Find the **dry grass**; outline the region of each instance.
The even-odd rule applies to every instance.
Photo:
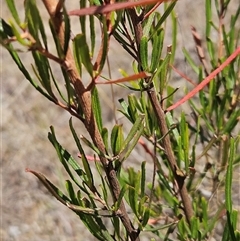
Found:
[[[57,136],[61,143],[76,157],[77,152],[68,127],[69,114],[54,106],[42,97],[33,88],[23,77],[14,64],[6,50],[1,49],[1,101],[2,107],[1,132],[2,145],[1,143],[2,193],[1,202],[2,220],[0,232],[1,240],[6,241],[40,241],[94,240],[75,214],[71,212],[65,207],[52,198],[32,175],[24,171],[26,167],[42,172],[61,188],[65,184],[59,182],[59,177],[64,177],[64,173],[53,148],[47,139],[47,134],[50,124],[54,126],[56,130]],[[177,5],[177,10],[181,32],[179,40],[179,45],[187,48],[193,51],[193,44],[190,29],[190,24],[193,24],[198,30],[203,31],[202,25],[204,12],[202,1],[181,0]],[[120,68],[126,69],[130,63],[128,57],[117,48],[113,47],[110,52],[111,65],[113,74],[117,76],[117,69]],[[101,94],[105,108],[105,117],[110,123],[114,122],[112,111],[112,106],[108,104],[112,102],[108,94],[110,90],[102,88]],[[177,56],[178,62],[178,68],[188,71],[182,61],[183,55],[179,52]],[[9,19],[9,14],[7,10],[6,4],[3,0],[2,4],[2,14],[3,18]],[[236,176],[236,203],[239,207],[239,176]],[[75,121],[76,126],[79,133],[85,133],[83,126]],[[21,53],[24,61],[29,62],[29,53]],[[115,102],[123,93],[116,90]],[[19,9],[23,11],[22,1],[16,1],[18,5]],[[177,82],[178,87],[181,82]],[[73,9],[74,5],[70,7]]]

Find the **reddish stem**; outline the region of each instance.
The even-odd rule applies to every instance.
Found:
[[[219,73],[228,65],[240,54],[240,47],[238,47],[221,65],[211,73],[198,85],[190,92],[180,100],[173,105],[167,108],[167,109],[165,110],[170,111],[176,108],[185,102],[189,99],[191,98],[197,93],[205,87],[215,76]]]

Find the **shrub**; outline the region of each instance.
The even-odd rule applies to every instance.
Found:
[[[141,0],[137,2],[119,2],[111,4],[107,1],[80,1],[80,9],[68,12],[63,1],[42,0],[50,16],[49,23],[56,48],[56,54],[50,53],[45,27],[35,0],[25,0],[25,21],[21,20],[13,0],[6,0],[14,20],[8,22],[1,18],[1,43],[9,52],[18,67],[25,77],[45,98],[67,111],[75,118],[83,123],[90,137],[83,136],[74,126],[70,117],[69,125],[75,144],[79,151],[80,163],[59,143],[53,125],[49,129],[48,138],[56,150],[59,160],[70,177],[66,182],[66,194],[56,186],[43,174],[31,169],[26,169],[38,178],[53,196],[77,215],[95,238],[102,240],[139,240],[142,235],[149,233],[150,237],[163,240],[208,240],[212,236],[216,236],[215,227],[224,220],[222,240],[239,240],[240,235],[237,229],[237,212],[232,205],[232,185],[234,170],[239,164],[239,106],[240,84],[239,76],[240,64],[239,30],[237,26],[240,10],[240,6],[232,16],[229,25],[225,26],[223,21],[231,1],[214,1],[206,0],[206,30],[203,42],[196,29],[192,26],[192,33],[200,64],[196,64],[197,60],[184,48],[183,52],[187,62],[198,77],[198,83],[190,82],[196,87],[178,102],[174,97],[177,90],[169,85],[173,69],[184,78],[190,80],[174,67],[174,59],[177,46],[177,20],[174,10],[176,1],[168,2],[152,0]],[[98,90],[100,84],[113,84],[129,90],[130,94],[119,99],[121,113],[131,124],[126,136],[127,126],[117,123],[110,129],[105,126]],[[132,59],[132,73],[121,70],[122,77],[113,81],[102,72],[108,65],[107,58],[110,43],[113,37]],[[153,172],[150,179],[145,160],[139,155],[141,165],[137,168],[132,163],[131,153],[139,148],[140,145],[151,159]],[[20,57],[16,43],[26,48],[33,58],[33,76]],[[167,19],[171,19],[172,35],[172,45],[164,46],[164,41]],[[70,19],[74,15],[79,17],[80,33],[72,38]],[[191,111],[191,116],[184,112],[179,113],[175,108],[187,100]],[[64,84],[60,83],[52,70],[52,63],[60,66]],[[100,48],[96,48],[97,36],[95,27],[100,24],[101,33]],[[225,191],[222,199],[218,198],[218,190],[222,185]],[[94,161],[98,176],[93,175],[93,168],[88,164]],[[212,19],[212,13],[214,6],[217,12],[218,21]],[[212,188],[209,195],[203,190],[206,184]],[[90,156],[86,154],[86,147],[93,150],[94,155]],[[164,14],[155,10],[164,3]],[[91,79],[86,86],[83,82],[84,78]],[[195,99],[191,98],[195,95],[199,96]]]

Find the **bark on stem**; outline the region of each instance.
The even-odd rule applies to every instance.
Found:
[[[167,159],[173,173],[175,179],[178,185],[179,191],[182,201],[184,209],[184,212],[188,222],[190,224],[191,217],[193,216],[193,211],[190,198],[184,181],[185,177],[181,175],[173,152],[169,135],[167,125],[165,118],[165,114],[160,104],[156,95],[156,92],[152,90],[148,90],[148,95],[152,105],[154,109],[155,114],[158,120],[159,126],[161,133],[162,136],[164,136],[162,143],[163,148],[164,148]]]
[[[79,75],[70,49],[68,49],[65,58],[65,63],[67,67],[69,78],[75,89],[79,99],[82,109],[84,113],[84,124],[91,137],[93,142],[102,153],[105,153],[105,146],[98,128],[93,114],[91,100],[91,91],[84,86]],[[53,25],[58,36],[60,42],[63,47],[64,45],[64,32],[65,30],[61,12],[63,1],[53,0],[42,0],[51,18]],[[120,193],[120,186],[114,169],[112,163],[108,161],[105,157],[100,156],[100,160],[103,165],[105,171],[107,176],[108,181],[111,187],[114,203],[118,200]],[[123,224],[129,236],[132,241],[139,241],[138,232],[139,231],[135,230],[127,213],[124,203],[122,201],[119,208],[120,217]]]

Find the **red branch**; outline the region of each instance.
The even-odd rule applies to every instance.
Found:
[[[198,85],[190,92],[180,100],[168,108],[167,107],[166,111],[170,111],[176,108],[185,102],[189,99],[191,98],[197,93],[205,87],[215,76],[219,73],[228,65],[240,54],[240,47],[238,47],[221,65],[215,70],[211,73]]]
[[[137,6],[142,6],[147,5],[154,4],[158,3],[159,5],[163,2],[167,2],[169,0],[138,0],[140,1],[135,1],[123,2],[111,4],[104,5],[98,6],[93,6],[86,8],[81,9],[73,10],[68,13],[71,16],[79,16],[90,15],[99,14],[97,13],[103,14],[118,10],[136,7]]]

